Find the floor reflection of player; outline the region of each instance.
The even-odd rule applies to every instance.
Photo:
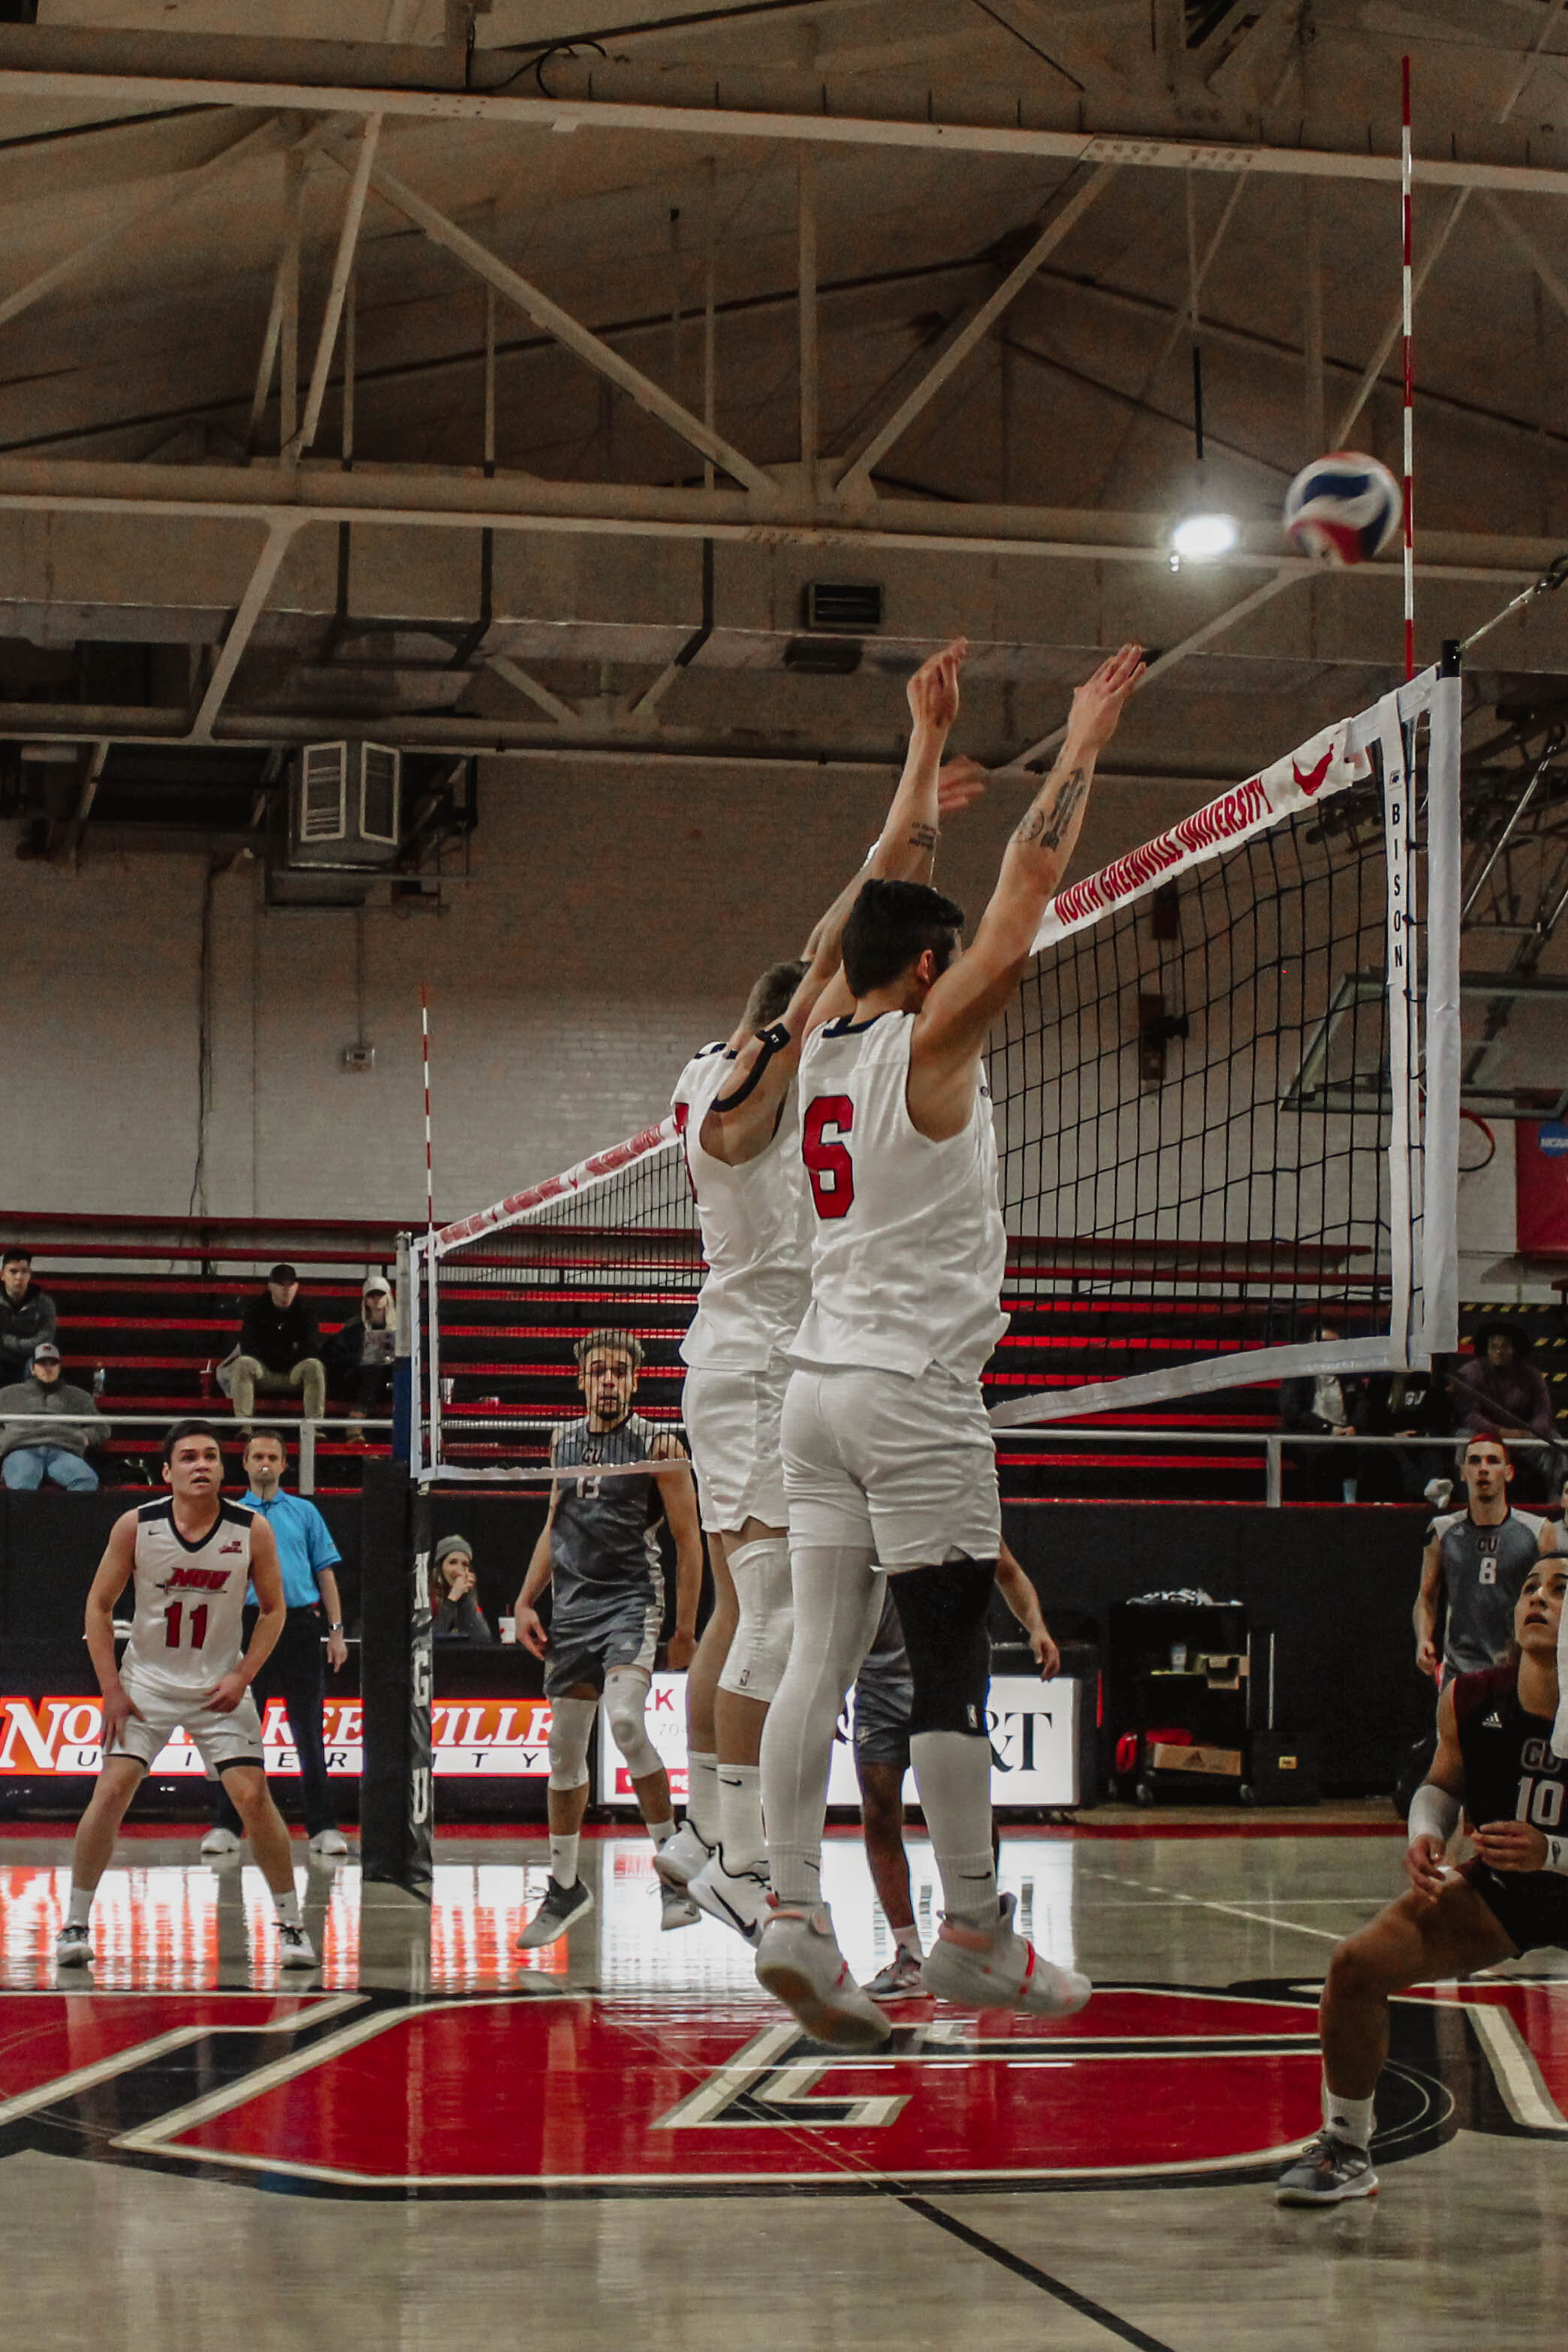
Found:
[[[1452,1979],[1536,1948],[1568,1945],[1568,1834],[1562,1834],[1568,1766],[1552,1751],[1551,1732],[1558,1704],[1557,1639],[1568,1582],[1568,1565],[1550,1557],[1531,1568],[1514,1612],[1515,1661],[1459,1676],[1444,1690],[1438,1708],[1438,1753],[1411,1807],[1405,1867],[1411,1889],[1335,1951],[1320,2014],[1324,2062],[1322,2132],[1279,2177],[1276,2193],[1281,2204],[1324,2204],[1374,2193],[1379,2186],[1371,2158],[1375,2089],[1388,2053],[1388,2000],[1415,1985]],[[1458,1870],[1445,1865],[1445,1853],[1462,1815],[1472,1827],[1477,1856]]]
[[[918,1997],[921,1992],[922,1948],[912,1903],[910,1869],[904,1841],[904,1779],[910,1764],[910,1734],[914,1683],[893,1596],[889,1591],[874,1641],[861,1666],[854,1692],[853,1740],[861,1801],[863,1837],[873,1884],[896,1946],[889,1961],[863,1989],[876,2001]],[[1043,1619],[1035,1588],[1004,1540],[998,1557],[995,1583],[1024,1633],[1043,1680],[1050,1680],[1060,1668],[1059,1652]]]
[[[287,1830],[268,1789],[262,1761],[260,1722],[250,1685],[278,1640],[287,1612],[272,1530],[259,1515],[222,1499],[223,1460],[216,1433],[205,1423],[183,1422],[169,1430],[163,1467],[172,1496],[123,1513],[115,1524],[86,1602],[86,1644],[103,1695],[101,1768],[94,1792],[77,1832],[68,1919],[57,1940],[57,1958],[63,1966],[83,1966],[92,1958],[89,1918],[97,1885],[112,1855],[121,1822],[148,1769],[176,1730],[184,1728],[236,1806],[277,1906],[284,1967],[314,1967],[316,1956],[301,1927]],[[133,1582],[133,1623],[122,1664],[116,1664],[112,1612],[128,1582]],[[242,1612],[252,1582],[259,1610],[248,1643],[244,1641]]]
[[[679,1441],[631,1411],[643,1349],[633,1333],[604,1328],[585,1335],[575,1349],[586,1414],[552,1433],[552,1500],[515,1607],[517,1639],[545,1663],[545,1695],[552,1702],[548,1800],[551,1876],[544,1901],[518,1940],[524,1950],[550,1944],[595,1908],[593,1895],[578,1878],[579,1837],[589,1792],[589,1741],[601,1700],[656,1848],[675,1836],[668,1778],[645,1727],[647,1699],[664,1615],[664,1578],[656,1531],[660,1517],[668,1520],[677,1553],[677,1607],[667,1662],[677,1672],[691,1662],[701,1578],[701,1542],[690,1470]],[[663,1889],[663,1925],[671,1927],[694,1924],[700,1912],[683,1891]],[[552,1623],[547,1633],[535,1605],[548,1582],[554,1588]]]

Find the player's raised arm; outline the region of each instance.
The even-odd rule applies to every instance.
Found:
[[[959,709],[959,674],[968,651],[966,640],[955,639],[920,667],[907,685],[912,727],[904,768],[871,857],[847,884],[813,932],[805,969],[781,1022],[757,1036],[742,1025],[729,1042],[735,1057],[733,1074],[704,1120],[701,1144],[710,1156],[734,1164],[752,1157],[772,1139],[784,1095],[795,1078],[801,1044],[812,1028],[850,1004],[840,977],[843,928],[867,878],[928,879],[940,831],[943,749]],[[963,806],[975,796],[982,780],[972,762],[950,778],[950,805]]]
[[[134,1570],[137,1512],[131,1509],[116,1519],[87,1598],[85,1612],[85,1640],[103,1699],[102,1747],[108,1756],[127,1717],[139,1713],[121,1684],[114,1646],[113,1610]]]
[[[1007,845],[996,887],[969,949],[934,982],[920,1015],[911,1060],[911,1073],[939,1063],[968,1070],[995,1017],[1011,1000],[1029,958],[1041,919],[1059,884],[1078,839],[1099,753],[1112,738],[1126,701],[1141,681],[1144,665],[1141,647],[1126,644],[1076,690],[1062,751]]]

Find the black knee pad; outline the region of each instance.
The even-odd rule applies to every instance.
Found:
[[[987,1622],[996,1562],[960,1560],[894,1574],[889,1580],[910,1659],[913,1683],[910,1733],[953,1732],[985,1738],[990,1654]]]

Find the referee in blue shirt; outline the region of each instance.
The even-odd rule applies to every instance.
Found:
[[[325,1623],[328,1658],[334,1672],[343,1665],[347,1654],[335,1569],[342,1559],[321,1514],[310,1501],[281,1491],[288,1459],[284,1441],[277,1432],[258,1430],[247,1442],[244,1460],[249,1487],[243,1502],[266,1518],[276,1539],[287,1606],[285,1631],[254,1682],[255,1695],[262,1708],[272,1696],[282,1699],[300,1764],[304,1814],[311,1854],[336,1857],[350,1851],[339,1829],[326,1760],[322,1728],[324,1687],[321,1637]],[[220,1790],[216,1824],[203,1841],[201,1852],[211,1858],[238,1852],[241,1822],[226,1792]],[[255,1613],[253,1591],[247,1614],[247,1631]]]

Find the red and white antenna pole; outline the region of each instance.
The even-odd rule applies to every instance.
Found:
[[[1405,674],[1407,681],[1415,675],[1413,497],[1414,446],[1411,63],[1407,55],[1402,59],[1402,146],[1401,156],[1403,363],[1403,552]]]
[[[425,1144],[426,1175],[427,1231],[434,1234],[433,1150],[430,1083],[428,1003],[426,987],[422,983],[420,988],[424,1097]]]

